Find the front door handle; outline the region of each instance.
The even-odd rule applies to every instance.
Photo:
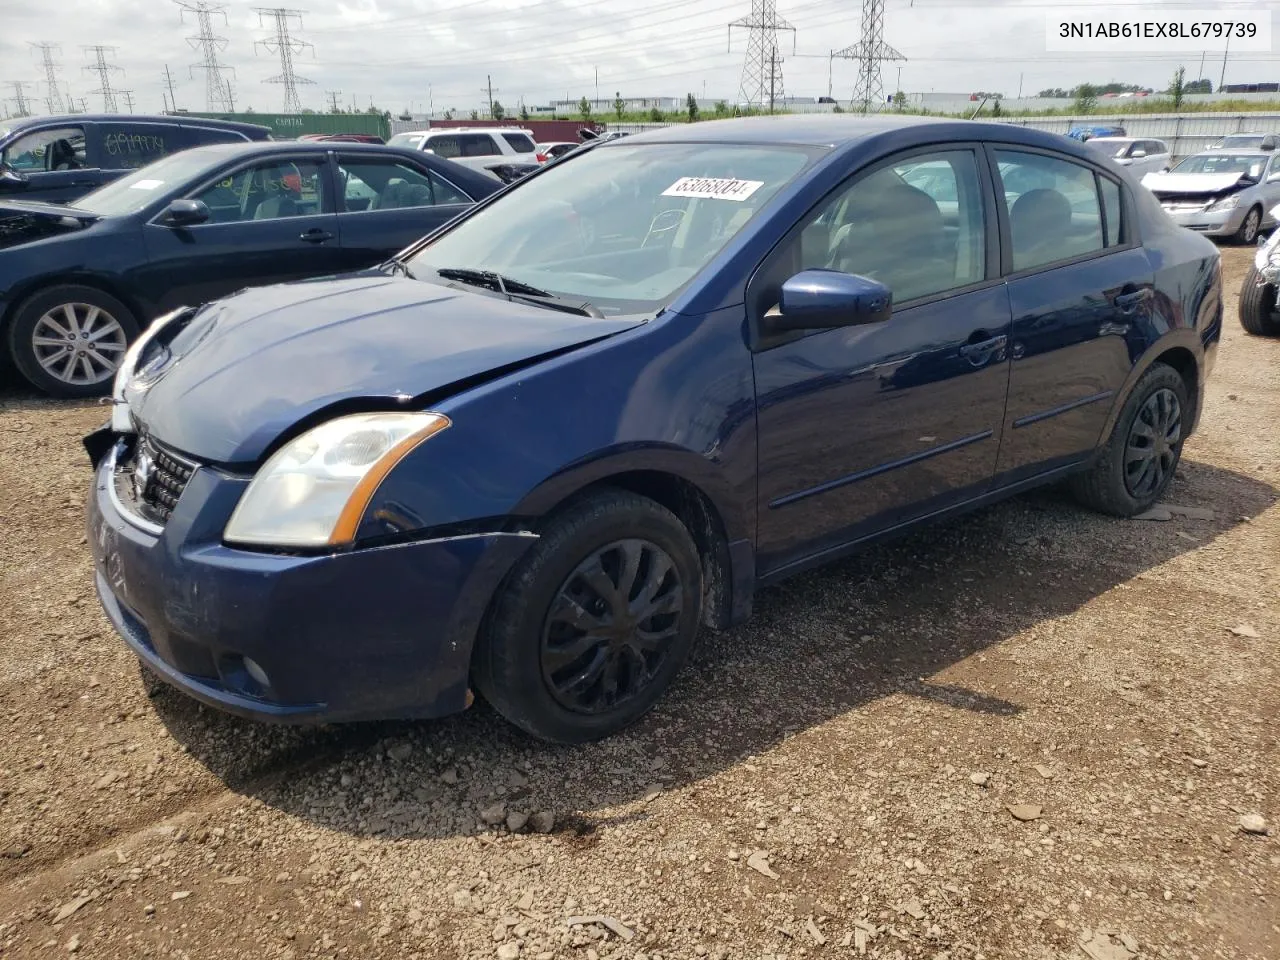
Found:
[[[333,238],[333,233],[317,228],[313,228],[301,234],[299,238],[302,242],[315,243],[321,243]]]
[[[984,364],[993,356],[1003,351],[1008,341],[1007,334],[995,336],[963,344],[959,349],[958,353],[976,367]]]
[[[1140,306],[1151,298],[1151,292],[1148,287],[1134,292],[1117,295],[1112,302],[1115,307],[1119,309],[1122,314],[1128,315],[1134,313]]]

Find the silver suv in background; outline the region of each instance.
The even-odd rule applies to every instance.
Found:
[[[1139,179],[1147,173],[1156,173],[1168,170],[1172,162],[1170,150],[1164,141],[1152,139],[1142,139],[1130,137],[1095,137],[1086,141],[1087,145],[1109,157],[1119,165],[1128,167]]]
[[[425,151],[501,179],[494,169],[499,166],[513,164],[539,164],[533,133],[514,127],[456,127],[403,132],[391,137],[387,145]]]

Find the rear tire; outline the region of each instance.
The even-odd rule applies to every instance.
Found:
[[[1255,243],[1260,229],[1262,217],[1261,207],[1255,206],[1249,210],[1233,238],[1235,242],[1245,245],[1251,245]]]
[[[128,345],[139,335],[139,325],[131,310],[116,298],[96,288],[77,284],[64,284],[41,289],[18,306],[8,332],[9,352],[22,375],[36,389],[56,398],[82,398],[102,395],[110,392],[115,373]]]
[[[691,650],[701,617],[702,569],[698,551],[687,529],[673,513],[650,499],[623,490],[604,490],[584,497],[548,519],[538,541],[505,579],[478,639],[473,662],[473,680],[480,693],[508,721],[542,740],[570,744],[596,740],[620,731],[645,715],[667,689]]]
[[[1277,288],[1275,284],[1258,284],[1259,275],[1256,267],[1251,266],[1249,272],[1243,280],[1238,303],[1238,313],[1242,328],[1253,335],[1274,336],[1280,335],[1280,318],[1276,315],[1277,299]]]
[[[1181,454],[1190,407],[1186,384],[1178,371],[1163,363],[1155,363],[1143,374],[1126,401],[1109,437],[1089,470],[1072,478],[1070,484],[1076,499],[1100,512],[1121,517],[1131,517],[1150,509],[1165,493],[1173,479]]]

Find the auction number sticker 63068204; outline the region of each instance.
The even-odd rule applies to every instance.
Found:
[[[683,177],[663,191],[662,195],[666,196],[744,201],[763,185],[763,181],[728,179],[700,177]]]

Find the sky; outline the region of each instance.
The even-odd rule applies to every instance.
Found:
[[[314,82],[298,87],[302,106],[322,110],[334,90],[340,104],[418,111],[481,107],[491,81],[495,98],[507,107],[589,97],[702,96],[734,102],[738,97],[748,30],[728,30],[729,21],[750,16],[752,0],[307,0],[300,18],[289,21],[294,37],[314,45],[294,55],[297,76]],[[1031,95],[1043,88],[1116,80],[1163,89],[1180,63],[1195,77],[1201,62],[1196,53],[1080,54],[1046,52],[1045,14],[1054,8],[1120,16],[1211,10],[1265,10],[1267,0],[1151,0],[1132,2],[1007,0],[978,6],[946,0],[886,0],[884,39],[908,59],[883,66],[885,91],[964,93],[979,90]],[[35,113],[46,113],[41,55],[29,43],[54,42],[60,82],[94,111],[104,106],[83,45],[114,46],[112,85],[132,92],[135,112],[162,110],[165,66],[171,71],[178,107],[206,110],[206,86],[201,71],[188,68],[202,58],[186,39],[196,33],[195,16],[164,0],[66,0],[52,18],[49,5],[4,0],[4,29],[0,31],[0,99],[13,97],[12,80],[28,81]],[[784,91],[789,95],[818,96],[850,97],[857,78],[857,62],[827,56],[861,37],[861,0],[776,0],[778,14],[796,28],[779,36]],[[283,88],[262,81],[280,72],[279,58],[254,42],[272,36],[250,3],[226,0],[226,20],[214,17],[215,32],[228,40],[218,59],[233,68],[236,107],[274,113],[283,107]],[[1227,83],[1280,79],[1280,54],[1248,52],[1229,56]],[[1204,73],[1217,84],[1222,65],[1221,42],[1209,52]]]

